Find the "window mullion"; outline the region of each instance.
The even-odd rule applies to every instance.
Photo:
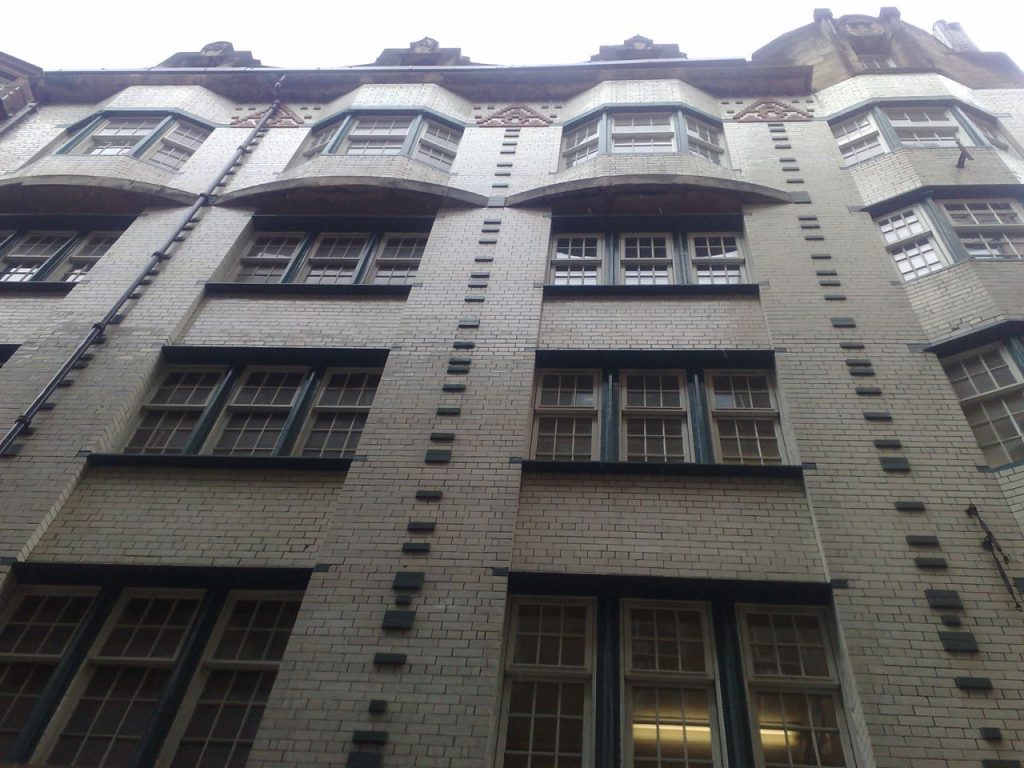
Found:
[[[876,106],[869,113],[873,119],[877,128],[883,139],[883,143],[892,149],[900,148],[902,144],[897,133],[886,116],[881,108]]]
[[[712,463],[714,459],[714,453],[711,436],[710,415],[706,394],[704,375],[703,371],[697,370],[690,373],[688,385],[688,395],[690,410],[689,421],[693,437],[694,451],[694,462],[699,463]]]
[[[31,713],[27,716],[25,724],[6,757],[13,763],[27,762],[31,757],[79,668],[120,594],[122,587],[106,586],[97,594],[78,630],[53,672]]]
[[[184,454],[198,454],[222,412],[228,396],[238,378],[241,371],[240,367],[236,366],[231,368],[225,373],[204,410],[182,452]]]
[[[685,153],[689,152],[690,138],[687,129],[686,118],[681,110],[676,110],[672,115],[671,121],[675,135],[675,151],[678,153]]]
[[[354,120],[351,115],[346,115],[338,124],[334,131],[333,135],[324,147],[321,154],[332,154],[336,153],[347,132],[351,129]]]
[[[1020,337],[1012,336],[1006,340],[1006,347],[1013,363],[1015,363],[1019,372],[1024,373],[1024,342]]]
[[[950,222],[949,216],[942,207],[929,197],[924,199],[920,204],[925,211],[928,218],[938,239],[942,241],[951,257],[951,260],[955,263],[966,261],[972,258],[963,244],[955,228]]]
[[[953,105],[948,109],[956,121],[970,140],[970,146],[989,146],[982,135],[976,128],[972,120],[966,114],[959,105]]]
[[[44,261],[28,282],[34,282],[45,281],[52,273],[57,266],[66,259],[69,254],[82,243],[87,233],[79,232],[71,238],[50,257]]]
[[[107,118],[102,113],[97,116],[85,126],[73,137],[57,150],[55,154],[67,154],[77,147],[87,138],[92,135],[98,126]]]
[[[617,371],[606,369],[601,371],[601,403],[599,417],[599,431],[600,435],[599,452],[599,460],[613,462],[619,460],[619,389]]]
[[[606,250],[606,284],[617,284],[619,281],[619,269],[621,241],[618,232],[610,231],[605,234]]]
[[[722,729],[729,766],[754,766],[752,733],[748,711],[749,704],[743,675],[742,656],[738,622],[733,604],[716,600],[712,605],[713,627],[722,709]]]
[[[595,768],[619,768],[621,752],[621,731],[619,723],[621,694],[620,685],[620,628],[619,601],[616,596],[600,595],[598,599],[597,612],[595,668],[596,666],[595,703]]]
[[[675,251],[673,258],[677,277],[674,282],[678,284],[687,284],[693,281],[688,262],[689,260],[689,254],[687,248],[688,242],[687,233],[676,231],[672,235]]]
[[[608,113],[606,112],[601,115],[598,124],[598,154],[607,154],[610,150],[610,139],[611,119]]]
[[[293,282],[299,271],[303,262],[307,260],[310,252],[319,234],[319,231],[309,231],[305,235],[296,250],[284,272],[280,280],[281,283],[289,283]]]
[[[402,146],[401,154],[408,157],[413,155],[421,132],[424,128],[424,120],[422,114],[418,114],[412,119]]]
[[[165,134],[174,120],[172,116],[168,115],[143,139],[136,145],[131,154],[131,157],[140,158],[151,148],[152,148],[158,139]]]
[[[227,590],[220,588],[211,590],[206,593],[200,606],[198,619],[191,626],[183,641],[182,650],[172,669],[163,693],[140,740],[140,745],[129,768],[146,768],[154,764],[173,721],[177,714],[196,667],[201,659],[203,651],[214,629],[225,604]]]
[[[290,454],[298,434],[306,418],[312,398],[318,387],[323,377],[323,368],[310,371],[297,396],[294,404],[283,426],[277,443],[272,453],[276,456],[285,456]]]
[[[370,234],[361,253],[352,277],[352,284],[358,284],[363,283],[367,275],[369,265],[372,260],[372,256],[376,250],[380,247],[383,237],[382,233],[378,231]]]

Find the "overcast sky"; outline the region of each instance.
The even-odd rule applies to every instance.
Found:
[[[299,0],[281,2],[214,0],[140,4],[137,0],[54,0],[40,4],[8,0],[0,14],[0,50],[47,69],[137,68],[155,65],[176,51],[196,51],[209,42],[227,39],[239,50],[249,50],[266,65],[301,69],[371,63],[384,47],[400,47],[429,35],[446,47],[458,47],[476,62],[496,64],[568,63],[587,60],[601,44],[616,44],[638,33],[662,43],[676,43],[692,58],[750,57],[751,53],[786,31],[811,23],[813,4],[776,0],[690,2],[651,0],[623,4],[559,0],[439,1],[435,0],[338,0],[315,3]],[[935,20],[959,21],[982,51],[1004,51],[1024,66],[1024,7],[1016,0],[909,0],[898,4],[904,21],[930,31]],[[836,17],[857,13],[877,15],[879,4],[830,5]]]

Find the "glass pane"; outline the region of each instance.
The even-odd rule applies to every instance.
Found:
[[[113,767],[128,765],[147,727],[169,675],[169,670],[130,667],[98,666],[92,670],[86,690],[75,704],[66,722],[61,729],[46,762],[51,765],[70,765],[88,767],[109,766]]]
[[[171,659],[176,657],[185,634],[198,609],[199,601],[195,598],[132,597],[126,600],[98,656],[109,658]]]
[[[666,686],[633,686],[631,705],[632,714],[631,735],[633,750],[633,766],[649,766],[653,768],[680,768],[709,767],[713,765],[713,737],[710,716],[710,693],[705,690]]]
[[[515,608],[515,634],[513,642],[513,664],[555,666],[576,668],[586,667],[587,608],[580,606],[551,603],[518,603]]]
[[[509,708],[504,749],[505,767],[519,765],[535,768],[546,765],[555,768],[578,765],[583,756],[584,684],[563,682],[543,683],[527,681],[509,682],[508,691]]]
[[[194,768],[198,766],[220,768],[245,765],[260,721],[276,676],[276,671],[215,670],[211,671],[171,763],[174,768]]]
[[[594,376],[587,374],[544,374],[541,381],[540,406],[562,407],[593,408],[595,403]]]
[[[631,668],[635,671],[653,670],[665,672],[687,672],[698,673],[706,671],[703,616],[700,611],[689,609],[649,608],[632,608],[630,617],[631,641]]]

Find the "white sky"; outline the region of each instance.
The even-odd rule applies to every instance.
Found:
[[[141,3],[136,0],[54,0],[39,4],[9,0],[0,14],[0,50],[47,69],[139,68],[155,65],[176,51],[197,51],[209,41],[230,40],[237,50],[249,50],[266,65],[299,69],[371,63],[384,47],[402,47],[427,35],[483,64],[541,64],[586,61],[603,44],[617,44],[637,33],[653,38],[657,43],[676,43],[692,58],[750,58],[751,53],[783,33],[812,22],[813,5],[783,0],[715,0],[687,3],[680,0],[643,0],[626,4],[551,0],[337,0],[314,2],[307,0],[248,0],[177,0],[171,3]],[[1024,67],[1023,5],[1016,0],[906,0],[898,4],[904,21],[929,31],[936,20],[959,21],[982,51],[1003,51]],[[831,7],[836,17],[856,13],[878,15],[879,5],[857,4],[837,5],[818,0],[822,7]]]

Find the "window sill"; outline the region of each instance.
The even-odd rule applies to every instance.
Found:
[[[114,453],[91,453],[86,460],[90,466],[113,466],[171,468],[220,469],[242,469],[261,470],[270,469],[316,471],[333,471],[348,470],[353,460],[349,458],[322,458],[282,456],[260,457],[194,455],[125,454]]]
[[[533,473],[628,475],[655,475],[721,477],[803,478],[803,467],[799,465],[754,465],[691,463],[647,463],[641,462],[565,461],[523,460],[521,464],[524,472]]]
[[[49,282],[41,281],[35,282],[27,281],[25,282],[0,282],[0,294],[56,295],[61,296],[67,295],[78,283],[74,282]]]
[[[1014,469],[1020,467],[1024,467],[1024,460],[1012,462],[997,466],[994,467],[986,465],[977,465],[977,469],[981,472],[988,473],[996,473],[1011,469]]]
[[[689,284],[667,285],[600,285],[580,286],[544,284],[542,295],[556,297],[583,297],[608,296],[632,298],[637,297],[668,296],[702,296],[759,295],[760,285],[751,283],[731,285],[705,285]]]
[[[206,295],[263,295],[280,297],[299,296],[359,296],[368,297],[391,296],[407,297],[411,289],[411,285],[344,284],[338,285],[325,284],[281,283],[261,284],[226,282],[213,282],[205,284]]]

